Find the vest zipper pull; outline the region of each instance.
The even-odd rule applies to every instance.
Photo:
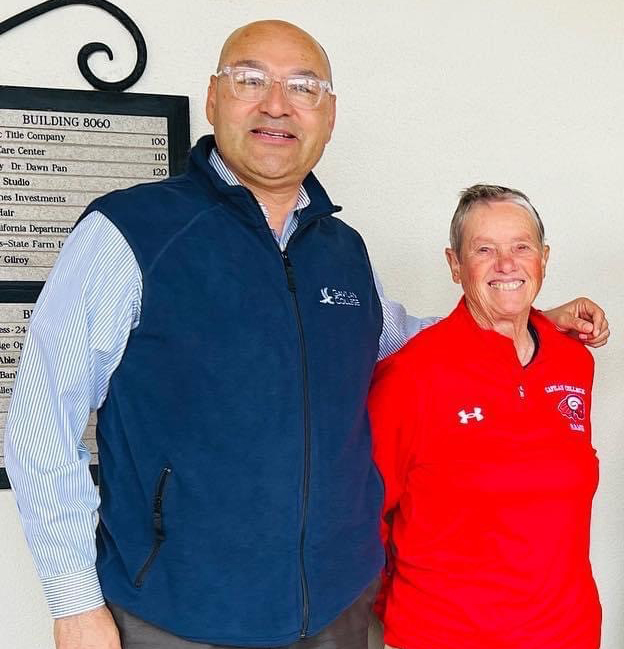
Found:
[[[518,388],[519,395],[521,398],[525,398],[525,394],[524,387],[521,385],[519,385]]]
[[[283,261],[287,278],[288,288],[290,292],[295,293],[296,291],[296,287],[293,268],[287,253],[284,249],[281,254]]]

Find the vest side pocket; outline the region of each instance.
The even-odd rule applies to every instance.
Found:
[[[162,510],[163,508],[163,495],[169,477],[172,471],[171,467],[165,467],[161,472],[158,480],[153,501],[152,514],[154,536],[154,540],[149,555],[138,572],[134,582],[135,588],[141,588],[146,576],[158,554],[161,546],[165,539]]]

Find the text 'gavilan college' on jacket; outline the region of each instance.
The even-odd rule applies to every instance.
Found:
[[[383,488],[372,461],[366,397],[377,356],[382,312],[365,246],[357,232],[332,215],[337,211],[312,173],[303,182],[312,203],[300,213],[299,226],[282,254],[253,195],[244,186],[227,186],[207,161],[215,139],[207,136],[192,151],[188,173],[164,181],[115,192],[93,202],[84,214],[97,210],[113,222],[129,243],[143,274],[143,295],[140,324],[131,332],[123,359],[111,379],[107,399],[98,413],[101,506],[97,540],[97,569],[105,598],[129,612],[176,635],[195,641],[242,646],[284,645],[320,631],[348,607],[378,574],[384,561],[378,530]]]
[[[589,561],[590,510],[598,479],[598,462],[591,444],[590,416],[593,358],[583,346],[561,333],[536,310],[529,316],[539,341],[536,355],[526,367],[520,365],[511,339],[479,327],[462,301],[449,317],[418,335],[400,351],[377,365],[369,402],[375,457],[385,482],[384,519],[391,521],[388,543],[393,549],[393,561],[380,603],[387,644],[405,649],[599,649],[601,608]]]

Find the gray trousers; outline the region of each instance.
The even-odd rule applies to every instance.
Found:
[[[379,586],[379,580],[375,579],[358,599],[333,622],[321,632],[314,636],[306,637],[282,649],[368,649],[368,628],[372,617],[371,608]],[[140,619],[109,603],[110,609],[120,632],[122,649],[233,649],[232,647],[192,642],[171,634]]]

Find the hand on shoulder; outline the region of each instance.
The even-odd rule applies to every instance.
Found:
[[[585,297],[580,297],[553,309],[542,312],[559,330],[579,339],[586,345],[596,348],[606,344],[610,334],[609,325],[604,310],[590,299]]]

